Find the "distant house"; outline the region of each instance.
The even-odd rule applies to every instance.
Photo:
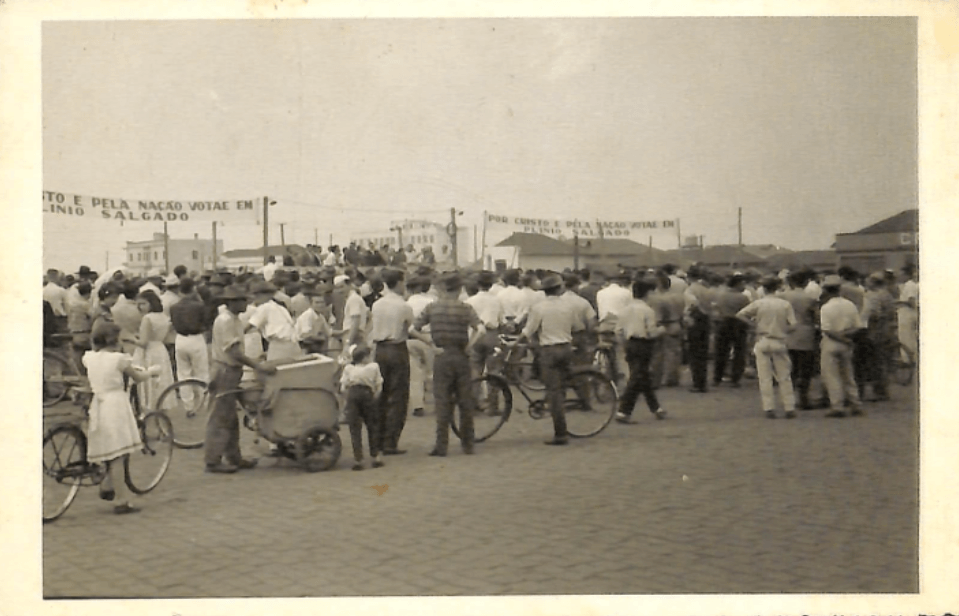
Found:
[[[729,273],[733,271],[742,270],[753,268],[765,271],[769,269],[766,259],[738,245],[717,245],[702,247],[689,247],[676,250],[666,251],[669,258],[702,264],[711,270],[721,273]]]
[[[667,252],[626,239],[609,239],[579,240],[578,245],[572,240],[559,240],[545,235],[530,233],[515,233],[496,245],[497,248],[513,247],[513,253],[506,267],[518,267],[529,270],[536,269],[559,271],[576,267],[607,270],[611,271],[623,267],[655,267],[668,263],[680,264],[675,257],[668,256]]]
[[[222,240],[217,240],[216,245],[209,239],[201,239],[195,234],[193,239],[165,239],[163,233],[154,233],[152,239],[141,241],[128,241],[126,245],[126,261],[122,264],[133,273],[140,276],[156,274],[165,271],[168,260],[170,270],[179,265],[184,265],[191,271],[201,272],[213,267],[214,253],[222,253],[223,245]],[[167,260],[166,246],[169,246],[170,254]]]
[[[808,250],[774,255],[767,257],[766,261],[773,270],[780,270],[785,269],[792,271],[808,268],[819,272],[836,270],[838,266],[838,256],[835,250]]]
[[[277,264],[281,265],[290,258],[295,266],[310,266],[317,265],[312,253],[302,246],[291,244],[283,245],[267,246],[266,251],[266,257],[275,256]],[[251,249],[238,249],[225,252],[222,256],[222,265],[232,268],[244,267],[249,268],[256,268],[262,266],[264,262],[264,249],[260,247]]]
[[[847,266],[864,273],[885,269],[898,269],[909,263],[916,263],[918,259],[918,226],[919,222],[918,209],[909,209],[853,233],[841,233],[836,235],[835,248],[840,266]]]

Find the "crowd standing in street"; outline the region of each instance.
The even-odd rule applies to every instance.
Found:
[[[601,340],[613,341],[613,370],[621,393],[616,418],[620,424],[637,424],[632,412],[640,396],[656,420],[668,416],[660,401],[683,382],[687,365],[693,393],[721,387],[742,388],[755,365],[762,414],[775,419],[779,405],[790,419],[800,410],[827,408],[826,417],[862,416],[868,390],[874,400],[889,400],[888,357],[902,346],[916,359],[918,350],[918,268],[903,268],[901,284],[895,272],[875,272],[865,276],[847,267],[834,274],[804,270],[759,276],[757,272],[733,272],[724,278],[702,267],[604,271],[437,271],[430,261],[407,251],[403,256],[351,248],[331,251],[311,269],[291,269],[271,261],[259,272],[189,272],[179,265],[171,275],[137,279],[119,270],[99,275],[84,265],[74,277],[48,270],[43,285],[45,344],[53,344],[52,332],[70,334],[69,348],[88,373],[96,396],[98,428],[91,427],[91,459],[116,460],[137,443],[128,421],[120,419],[129,407],[124,381],[133,381],[142,406],[154,409],[161,392],[175,380],[198,379],[214,393],[235,390],[247,365],[262,374],[275,371],[276,362],[295,361],[319,352],[341,360],[337,394],[351,435],[355,470],[365,469],[361,428],[365,425],[373,468],[382,467],[383,456],[407,453],[399,444],[409,415],[423,417],[432,391],[437,435],[431,456],[447,456],[450,425],[457,407],[462,451],[475,454],[473,420],[477,413],[498,414],[498,402],[473,383],[480,376],[503,368],[496,360],[517,337],[533,351],[535,376],[545,385],[545,402],[554,423],[549,445],[568,445],[564,400],[571,370],[589,366]],[[235,396],[215,397],[206,432],[205,465],[210,473],[231,473],[257,465],[240,454]],[[117,507],[136,509],[123,494]],[[103,437],[107,425],[120,431]]]

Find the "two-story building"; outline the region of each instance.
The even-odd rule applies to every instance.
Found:
[[[200,239],[197,233],[193,239],[177,239],[171,238],[165,242],[163,233],[154,233],[152,239],[143,241],[128,241],[125,248],[126,258],[124,266],[136,275],[143,276],[163,273],[166,268],[166,251],[169,246],[169,266],[170,270],[179,265],[184,265],[188,270],[200,272],[213,268],[214,246],[212,239]],[[223,242],[217,239],[216,246],[217,256],[223,253]]]

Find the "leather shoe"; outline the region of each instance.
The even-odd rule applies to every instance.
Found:
[[[631,416],[621,412],[617,412],[615,418],[618,423],[625,424],[629,425],[638,423],[636,419]]]
[[[256,467],[258,463],[258,461],[254,459],[241,459],[234,464],[237,468],[241,470],[252,469]]]
[[[115,490],[111,489],[107,490],[100,490],[99,496],[102,500],[109,501],[113,501],[115,498]]]
[[[825,414],[825,417],[832,418],[842,418],[846,416],[846,413],[842,411],[831,411]]]
[[[435,449],[431,451],[430,451],[428,455],[434,457],[446,457],[447,454],[445,452],[441,452]]]
[[[691,393],[707,393],[708,390],[705,388],[698,388],[694,387],[687,390]]]
[[[114,513],[118,515],[130,514],[139,512],[140,509],[129,504],[130,503],[126,503],[114,507]]]
[[[794,411],[786,411],[785,416],[788,419],[792,419],[796,418],[796,412]]]
[[[229,474],[236,473],[239,469],[237,465],[223,464],[207,465],[205,471],[209,473]]]
[[[390,449],[385,449],[383,452],[384,455],[401,455],[407,453],[407,450],[392,448]]]
[[[554,437],[553,439],[543,442],[547,445],[559,446],[568,445],[568,438],[559,437]]]
[[[374,460],[372,463],[372,468],[380,468],[386,465],[384,462],[380,460]]]

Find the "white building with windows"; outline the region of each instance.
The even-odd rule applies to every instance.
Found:
[[[126,260],[123,265],[134,274],[143,276],[164,273],[166,269],[166,247],[163,233],[154,233],[152,239],[143,241],[128,241],[126,245]],[[202,272],[213,268],[214,254],[214,245],[212,239],[200,239],[197,233],[193,239],[178,239],[170,238],[167,243],[170,251],[169,262],[170,271],[178,265],[183,265],[190,271]],[[222,241],[216,240],[216,255],[223,255]]]

